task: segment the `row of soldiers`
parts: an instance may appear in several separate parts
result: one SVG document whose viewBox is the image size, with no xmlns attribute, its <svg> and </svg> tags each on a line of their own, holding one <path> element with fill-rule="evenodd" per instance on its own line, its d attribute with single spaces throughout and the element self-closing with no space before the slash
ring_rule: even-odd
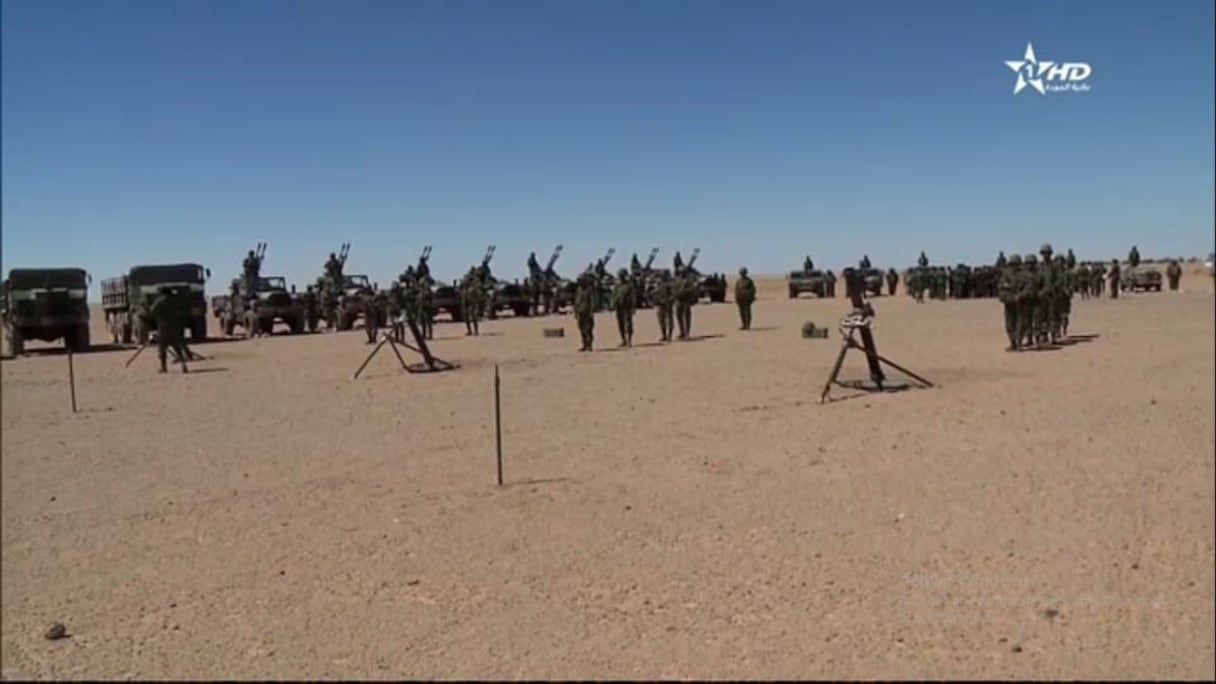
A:
<svg viewBox="0 0 1216 684">
<path fill-rule="evenodd" d="M 682 267 L 674 272 L 660 271 L 653 293 L 653 302 L 660 329 L 660 342 L 672 341 L 674 333 L 680 340 L 690 339 L 692 327 L 692 309 L 698 299 L 698 282 L 693 270 Z M 631 347 L 633 342 L 633 319 L 639 304 L 639 289 L 645 286 L 642 276 L 632 274 L 622 267 L 619 271 L 609 296 L 609 308 L 614 312 L 620 339 L 619 347 Z M 600 307 L 602 277 L 590 268 L 582 273 L 576 281 L 573 306 L 581 341 L 580 351 L 592 351 L 594 340 L 594 314 Z"/>
<path fill-rule="evenodd" d="M 998 285 L 998 297 L 1004 306 L 1005 328 L 1009 343 L 1006 351 L 1016 351 L 1056 343 L 1067 335 L 1071 310 L 1071 300 L 1075 290 L 1072 272 L 1064 255 L 1054 255 L 1051 245 L 1043 244 L 1038 255 L 1028 254 L 1023 258 L 1016 254 L 1004 261 Z"/>
</svg>

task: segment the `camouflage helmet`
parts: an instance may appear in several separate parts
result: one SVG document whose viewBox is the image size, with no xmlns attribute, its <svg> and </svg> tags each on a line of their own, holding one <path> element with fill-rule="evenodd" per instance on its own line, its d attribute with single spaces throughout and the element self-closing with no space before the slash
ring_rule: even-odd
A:
<svg viewBox="0 0 1216 684">
<path fill-rule="evenodd" d="M 738 272 L 740 276 L 747 276 L 748 274 L 748 269 L 745 267 L 740 267 Z"/>
<path fill-rule="evenodd" d="M 1033 254 L 1034 253 L 1030 253 L 1024 256 L 1024 262 L 1028 264 L 1033 265 L 1037 264 L 1038 259 L 1037 255 Z"/>
<path fill-rule="evenodd" d="M 1022 259 L 1021 255 L 1015 253 L 1007 259 L 1007 263 L 1015 265 L 1019 265 L 1022 263 Z"/>
<path fill-rule="evenodd" d="M 1052 246 L 1048 243 L 1043 243 L 1039 249 L 1040 254 L 1052 254 L 1054 250 L 1053 250 Z"/>
</svg>

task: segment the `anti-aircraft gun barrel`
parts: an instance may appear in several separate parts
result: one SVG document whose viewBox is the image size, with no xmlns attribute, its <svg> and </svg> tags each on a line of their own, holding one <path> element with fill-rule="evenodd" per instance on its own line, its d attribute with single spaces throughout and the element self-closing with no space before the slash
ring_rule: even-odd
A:
<svg viewBox="0 0 1216 684">
<path fill-rule="evenodd" d="M 692 252 L 689 259 L 685 265 L 685 269 L 690 271 L 693 267 L 698 257 L 700 252 L 700 248 L 696 247 Z"/>
<path fill-rule="evenodd" d="M 555 248 L 548 261 L 544 271 L 547 272 L 551 271 L 563 249 L 563 245 L 559 243 Z"/>
<path fill-rule="evenodd" d="M 649 272 L 660 250 L 658 247 L 654 247 L 651 252 L 648 258 L 644 264 L 642 268 L 642 272 Z"/>
</svg>

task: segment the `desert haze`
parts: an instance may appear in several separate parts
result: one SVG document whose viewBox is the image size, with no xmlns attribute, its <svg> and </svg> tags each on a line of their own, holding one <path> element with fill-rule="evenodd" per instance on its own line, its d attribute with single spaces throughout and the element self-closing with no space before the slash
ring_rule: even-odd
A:
<svg viewBox="0 0 1216 684">
<path fill-rule="evenodd" d="M 904 295 L 874 299 L 878 351 L 935 382 L 934 389 L 861 396 L 836 388 L 832 404 L 815 403 L 839 347 L 834 327 L 848 309 L 846 301 L 787 300 L 780 281 L 763 283 L 752 332 L 739 332 L 733 304 L 696 306 L 693 341 L 660 345 L 653 311 L 638 312 L 635 348 L 619 352 L 611 314 L 596 316 L 596 354 L 580 354 L 572 317 L 484 321 L 480 338 L 465 338 L 463 325 L 438 324 L 433 352 L 462 366 L 454 372 L 408 376 L 386 347 L 357 381 L 350 378 L 370 349 L 362 332 L 203 343 L 191 374 L 157 374 L 154 348 L 124 368 L 132 349 L 74 356 L 78 413 L 70 413 L 66 354 L 48 351 L 2 363 L 2 657 L 4 678 L 1005 678 L 1216 678 L 1214 638 L 1214 315 L 1212 279 L 1190 272 L 1179 291 L 1073 301 L 1072 343 L 1050 351 L 1007 353 L 1000 305 L 992 299 L 915 303 Z M 505 486 L 496 487 L 492 380 L 495 364 L 501 373 Z M 801 339 L 798 328 L 808 320 L 834 328 L 829 340 Z M 862 379 L 865 363 L 850 355 L 843 375 Z M 94 342 L 110 340 L 94 306 Z M 68 639 L 43 638 L 56 621 L 66 626 Z M 560 325 L 566 338 L 545 338 L 541 329 Z"/>
</svg>

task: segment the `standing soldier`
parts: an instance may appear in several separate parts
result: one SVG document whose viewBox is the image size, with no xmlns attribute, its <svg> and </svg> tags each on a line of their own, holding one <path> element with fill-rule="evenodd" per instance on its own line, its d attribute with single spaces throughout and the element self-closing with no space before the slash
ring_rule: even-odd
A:
<svg viewBox="0 0 1216 684">
<path fill-rule="evenodd" d="M 316 332 L 318 328 L 319 310 L 317 296 L 315 291 L 313 285 L 308 285 L 305 292 L 301 298 L 305 310 L 306 322 L 306 329 L 310 332 Z"/>
<path fill-rule="evenodd" d="M 1041 299 L 1043 333 L 1046 339 L 1054 344 L 1057 340 L 1060 313 L 1059 306 L 1060 273 L 1056 263 L 1052 258 L 1053 250 L 1049 244 L 1043 244 L 1040 249 L 1040 256 L 1042 260 L 1042 265 L 1040 270 L 1042 286 Z"/>
<path fill-rule="evenodd" d="M 416 307 L 418 319 L 421 325 L 421 333 L 426 340 L 433 340 L 434 318 L 434 310 L 432 300 L 433 293 L 429 281 L 419 278 L 417 282 L 416 297 Z"/>
<path fill-rule="evenodd" d="M 1021 332 L 1020 338 L 1024 346 L 1037 346 L 1041 342 L 1042 316 L 1041 297 L 1042 281 L 1038 271 L 1037 256 L 1032 253 L 1026 255 L 1023 260 L 1023 269 L 1020 281 L 1020 302 L 1019 315 Z"/>
<path fill-rule="evenodd" d="M 1166 270 L 1166 274 L 1170 291 L 1177 291 L 1182 273 L 1180 265 L 1176 259 L 1171 259 Z"/>
<path fill-rule="evenodd" d="M 260 272 L 261 261 L 252 249 L 247 255 L 243 263 L 243 277 L 245 288 L 245 295 L 251 297 L 256 291 L 256 285 Z"/>
<path fill-rule="evenodd" d="M 1071 304 L 1074 286 L 1074 281 L 1072 274 L 1067 265 L 1067 256 L 1057 255 L 1055 259 L 1059 280 L 1057 293 L 1056 326 L 1057 340 L 1067 337 L 1071 311 Z"/>
<path fill-rule="evenodd" d="M 407 295 L 400 281 L 394 281 L 389 290 L 387 308 L 391 332 L 396 341 L 403 342 L 405 338 L 404 334 L 407 303 Z"/>
<path fill-rule="evenodd" d="M 1091 285 L 1091 275 L 1089 267 L 1086 263 L 1080 263 L 1075 270 L 1075 289 L 1083 299 L 1088 299 L 1090 295 Z"/>
<path fill-rule="evenodd" d="M 889 268 L 886 275 L 886 279 L 888 290 L 888 295 L 892 296 L 896 295 L 899 278 L 897 271 L 893 268 Z"/>
<path fill-rule="evenodd" d="M 1077 264 L 1077 260 L 1071 248 L 1068 248 L 1066 256 L 1066 266 L 1070 271 L 1074 270 Z"/>
<path fill-rule="evenodd" d="M 739 269 L 739 277 L 735 284 L 734 298 L 738 308 L 741 322 L 740 330 L 746 331 L 750 329 L 752 317 L 752 307 L 756 297 L 756 286 L 753 280 L 749 277 L 747 268 L 743 267 Z"/>
<path fill-rule="evenodd" d="M 1120 285 L 1121 276 L 1120 265 L 1117 259 L 1113 259 L 1111 265 L 1109 275 L 1111 294 L 1111 299 L 1117 299 Z M 1132 250 L 1136 250 L 1134 246 Z M 1137 256 L 1137 263 L 1138 261 L 1138 254 Z"/>
<path fill-rule="evenodd" d="M 998 269 L 1003 269 L 1007 265 L 1008 261 L 1003 251 L 1000 251 L 996 260 L 995 265 Z M 1020 262 L 1020 256 L 1019 259 Z"/>
<path fill-rule="evenodd" d="M 867 270 L 871 268 L 871 263 L 868 255 L 863 255 L 863 256 L 859 263 L 860 269 Z"/>
<path fill-rule="evenodd" d="M 677 277 L 676 306 L 676 320 L 679 331 L 679 339 L 688 339 L 691 333 L 692 308 L 697 298 L 697 287 L 695 279 L 691 272 L 686 270 Z"/>
<path fill-rule="evenodd" d="M 618 270 L 618 277 L 611 295 L 611 303 L 616 316 L 618 330 L 621 340 L 619 347 L 630 347 L 633 333 L 633 319 L 636 302 L 636 296 L 634 286 L 629 273 L 626 269 L 622 268 Z"/>
<path fill-rule="evenodd" d="M 1140 262 L 1140 254 L 1137 247 L 1133 245 L 1130 250 L 1127 259 L 1129 266 L 1133 269 L 1139 266 Z"/>
<path fill-rule="evenodd" d="M 673 308 L 675 299 L 675 292 L 670 273 L 664 270 L 655 291 L 655 305 L 661 336 L 661 341 L 667 342 L 671 340 L 674 324 Z"/>
<path fill-rule="evenodd" d="M 377 305 L 377 300 L 379 293 L 369 292 L 362 293 L 361 300 L 364 323 L 364 327 L 367 339 L 367 344 L 375 344 L 379 329 L 378 326 L 379 313 Z"/>
<path fill-rule="evenodd" d="M 327 261 L 324 267 L 324 272 L 326 276 L 334 286 L 340 286 L 341 282 L 342 268 L 342 262 L 337 258 L 335 253 L 331 252 Z"/>
<path fill-rule="evenodd" d="M 188 303 L 176 287 L 161 287 L 159 295 L 150 306 L 149 313 L 156 323 L 159 366 L 159 373 L 167 373 L 167 354 L 171 347 L 184 373 L 188 373 L 188 353 L 184 342 L 185 314 Z"/>
<path fill-rule="evenodd" d="M 921 251 L 917 262 L 920 267 L 924 268 L 929 265 L 929 261 L 926 256 L 924 251 Z"/>
<path fill-rule="evenodd" d="M 804 273 L 810 274 L 809 273 L 814 270 L 814 265 L 813 261 L 809 255 L 807 255 L 804 261 L 803 267 Z"/>
<path fill-rule="evenodd" d="M 592 351 L 594 335 L 594 318 L 597 290 L 594 280 L 594 276 L 590 273 L 584 273 L 579 277 L 574 297 L 574 310 L 581 338 L 580 352 L 588 352 Z"/>
<path fill-rule="evenodd" d="M 481 312 L 481 307 L 484 291 L 481 280 L 476 269 L 471 268 L 461 283 L 461 296 L 462 316 L 466 325 L 466 336 L 479 336 L 479 319 Z"/>
<path fill-rule="evenodd" d="M 1005 328 L 1009 344 L 1005 351 L 1017 351 L 1021 345 L 1019 321 L 1019 309 L 1018 272 L 1020 268 L 1021 257 L 1015 253 L 1012 258 L 1008 260 L 1007 265 L 1001 269 L 998 285 L 998 296 L 1004 308 Z"/>
<path fill-rule="evenodd" d="M 681 254 L 678 250 L 674 255 L 673 262 L 673 273 L 675 273 L 677 277 L 682 273 L 684 264 Z"/>
<path fill-rule="evenodd" d="M 1104 294 L 1107 272 L 1104 262 L 1097 262 L 1093 264 L 1091 272 L 1091 296 L 1100 297 Z"/>
</svg>

